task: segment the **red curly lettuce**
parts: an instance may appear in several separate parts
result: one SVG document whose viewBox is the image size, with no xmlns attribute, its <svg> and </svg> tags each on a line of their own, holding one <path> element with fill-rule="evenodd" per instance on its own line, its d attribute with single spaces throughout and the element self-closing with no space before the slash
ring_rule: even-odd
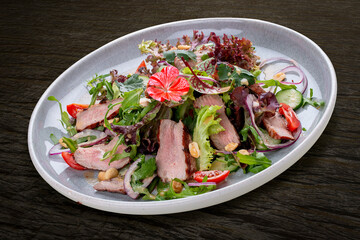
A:
<svg viewBox="0 0 360 240">
<path fill-rule="evenodd" d="M 208 40 L 215 43 L 215 49 L 213 53 L 209 54 L 209 57 L 214 57 L 218 61 L 222 61 L 231 63 L 249 71 L 254 67 L 258 58 L 255 54 L 254 47 L 252 47 L 252 43 L 250 40 L 243 38 L 241 39 L 232 35 L 231 35 L 230 39 L 225 33 L 224 35 L 222 44 L 220 37 L 213 32 L 211 32 Z"/>
</svg>

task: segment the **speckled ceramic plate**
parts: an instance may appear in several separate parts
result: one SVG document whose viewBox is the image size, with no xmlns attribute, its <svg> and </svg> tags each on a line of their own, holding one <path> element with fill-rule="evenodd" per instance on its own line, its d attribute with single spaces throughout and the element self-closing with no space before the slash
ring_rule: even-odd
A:
<svg viewBox="0 0 360 240">
<path fill-rule="evenodd" d="M 91 53 L 74 64 L 56 79 L 41 97 L 34 110 L 30 122 L 28 132 L 28 143 L 30 155 L 34 165 L 39 173 L 52 187 L 65 196 L 75 201 L 93 208 L 119 213 L 134 214 L 161 214 L 181 212 L 202 208 L 221 203 L 240 196 L 264 184 L 280 174 L 292 165 L 306 153 L 321 135 L 327 124 L 333 111 L 336 99 L 337 86 L 335 72 L 331 62 L 324 52 L 311 40 L 297 32 L 282 26 L 268 22 L 251 19 L 223 18 L 210 18 L 173 22 L 152 27 L 129 34 L 111 42 Z M 52 145 L 49 138 L 50 132 L 59 137 L 65 133 L 58 120 L 60 117 L 58 105 L 53 102 L 47 101 L 47 97 L 52 95 L 59 99 L 64 106 L 71 103 L 89 103 L 85 83 L 96 74 L 108 73 L 112 69 L 118 69 L 121 73 L 132 72 L 143 58 L 137 46 L 143 39 L 171 40 L 174 44 L 179 36 L 186 34 L 191 36 L 194 29 L 200 30 L 207 34 L 213 31 L 219 35 L 229 34 L 250 39 L 256 48 L 257 55 L 264 59 L 271 57 L 285 56 L 296 60 L 304 70 L 309 80 L 309 88 L 314 88 L 315 96 L 326 101 L 326 105 L 322 110 L 317 110 L 311 107 L 297 111 L 303 126 L 307 129 L 295 144 L 288 148 L 266 155 L 272 160 L 273 165 L 258 174 L 250 174 L 244 175 L 241 170 L 230 176 L 227 182 L 223 184 L 215 191 L 197 196 L 167 201 L 146 202 L 139 200 L 133 200 L 125 195 L 103 192 L 97 192 L 92 188 L 97 174 L 89 171 L 79 171 L 69 168 L 59 156 L 49 156 L 48 152 Z"/>
</svg>

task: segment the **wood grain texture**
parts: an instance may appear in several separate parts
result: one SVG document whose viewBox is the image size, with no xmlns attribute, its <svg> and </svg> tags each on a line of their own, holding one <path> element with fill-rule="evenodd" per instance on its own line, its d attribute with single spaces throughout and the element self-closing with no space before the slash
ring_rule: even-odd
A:
<svg viewBox="0 0 360 240">
<path fill-rule="evenodd" d="M 202 1 L 93 1 L 1 1 L 0 22 L 0 76 L 1 90 L 0 147 L 2 168 L 0 168 L 1 203 L 0 218 L 0 239 L 65 239 L 69 238 L 88 239 L 233 239 L 360 239 L 360 173 L 360 81 L 357 76 L 359 70 L 360 2 L 356 0 L 350 1 L 218 1 L 214 0 Z M 49 186 L 38 174 L 31 161 L 27 146 L 27 128 L 32 111 L 43 92 L 59 75 L 80 58 L 108 42 L 131 32 L 147 27 L 172 21 L 205 17 L 231 17 L 261 18 L 262 19 L 284 25 L 305 35 L 314 41 L 328 54 L 334 65 L 338 80 L 338 98 L 333 115 L 322 136 L 304 157 L 282 174 L 263 186 L 243 196 L 219 205 L 185 213 L 156 216 L 133 216 L 108 213 L 82 206 L 64 197 Z"/>
</svg>

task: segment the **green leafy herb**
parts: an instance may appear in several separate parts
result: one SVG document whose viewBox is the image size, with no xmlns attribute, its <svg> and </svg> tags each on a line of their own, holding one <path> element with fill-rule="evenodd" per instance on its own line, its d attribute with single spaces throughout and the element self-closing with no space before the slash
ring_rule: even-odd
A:
<svg viewBox="0 0 360 240">
<path fill-rule="evenodd" d="M 307 131 L 307 129 L 303 127 L 302 129 L 303 131 Z"/>
<path fill-rule="evenodd" d="M 303 102 L 302 107 L 303 107 L 307 104 L 308 104 L 318 109 L 319 109 L 324 106 L 325 106 L 325 102 L 321 100 L 316 100 L 318 99 L 313 98 L 313 90 L 314 89 L 310 88 L 310 96 L 309 98 L 303 97 Z"/>
<path fill-rule="evenodd" d="M 207 186 L 205 185 L 197 187 L 189 187 L 187 183 L 179 179 L 176 178 L 172 180 L 170 184 L 167 184 L 160 181 L 159 182 L 157 189 L 158 189 L 158 194 L 155 199 L 156 200 L 167 200 L 181 198 L 186 198 L 184 197 L 199 195 L 213 190 L 216 189 L 216 185 L 211 185 Z M 183 189 L 180 193 L 176 193 L 173 188 L 172 186 L 174 181 L 176 181 L 182 184 L 183 185 Z"/>
<path fill-rule="evenodd" d="M 85 142 L 87 142 L 95 140 L 97 137 L 93 135 L 88 135 L 90 136 L 87 136 L 76 139 L 76 143 L 79 144 Z"/>
<path fill-rule="evenodd" d="M 59 143 L 59 139 L 53 134 L 50 134 L 50 138 L 53 143 L 54 144 L 55 144 Z"/>
<path fill-rule="evenodd" d="M 145 178 L 153 176 L 156 170 L 156 160 L 155 158 L 151 158 L 147 160 L 145 160 L 145 156 L 143 155 L 141 156 L 141 160 L 138 164 L 138 167 L 133 174 L 131 180 L 131 185 L 134 191 L 139 193 L 141 194 L 145 194 L 149 199 L 155 199 L 155 196 L 151 195 L 151 191 L 149 191 L 149 189 L 142 186 L 143 184 L 142 180 L 146 179 Z"/>
<path fill-rule="evenodd" d="M 237 87 L 243 85 L 242 80 L 246 79 L 248 84 L 246 85 L 251 85 L 255 83 L 255 76 L 250 72 L 244 69 L 234 66 L 234 70 L 226 64 L 221 64 L 217 67 L 218 71 L 219 80 L 227 80 L 229 79 L 235 82 L 234 87 Z"/>
<path fill-rule="evenodd" d="M 216 153 L 221 157 L 215 158 L 217 159 L 213 162 L 210 170 L 222 170 L 220 171 L 229 170 L 230 172 L 234 172 L 238 170 L 240 166 L 238 162 L 236 161 L 235 157 L 231 154 Z"/>
<path fill-rule="evenodd" d="M 145 87 L 144 82 L 142 78 L 140 78 L 138 74 L 132 74 L 124 83 L 118 82 L 116 82 L 117 85 L 119 89 L 119 91 L 123 93 L 130 92 L 136 89 L 142 89 Z"/>
<path fill-rule="evenodd" d="M 113 148 L 112 149 L 112 150 L 105 152 L 102 158 L 103 159 L 99 159 L 102 161 L 108 158 L 113 158 L 116 154 L 117 149 L 120 145 L 124 143 L 124 137 L 123 135 L 119 135 L 119 136 Z M 111 159 L 109 163 L 110 165 L 110 163 L 112 159 Z"/>
<path fill-rule="evenodd" d="M 110 74 L 99 75 L 95 74 L 97 75 L 94 77 L 89 81 L 88 81 L 87 85 L 90 87 L 94 87 L 95 82 L 96 84 L 102 82 L 104 82 L 102 81 L 106 79 L 105 78 L 110 76 Z"/>
<path fill-rule="evenodd" d="M 265 169 L 271 165 L 271 161 L 262 153 L 260 153 L 255 151 L 250 155 L 244 155 L 239 152 L 236 155 L 240 163 L 246 164 L 248 165 L 245 169 L 245 173 L 249 172 L 256 173 L 257 173 Z"/>
<path fill-rule="evenodd" d="M 142 88 L 138 88 L 128 92 L 124 92 L 123 101 L 120 103 L 122 104 L 121 107 L 123 110 L 130 108 L 134 108 L 135 107 L 140 106 L 140 98 L 143 92 L 143 90 Z"/>
<path fill-rule="evenodd" d="M 172 50 L 164 52 L 164 56 L 166 60 L 167 61 L 172 64 L 173 62 L 174 64 L 175 57 L 179 57 L 180 58 L 182 57 L 187 61 L 191 60 L 189 59 L 196 61 L 196 57 L 195 53 L 191 51 L 181 50 Z"/>
<path fill-rule="evenodd" d="M 155 158 L 151 158 L 147 160 L 144 159 L 146 158 L 142 158 L 140 162 L 138 164 L 138 169 L 133 173 L 132 178 L 132 183 L 137 183 L 144 179 L 153 175 L 157 168 L 156 165 L 156 160 Z M 142 186 L 142 183 L 141 184 Z"/>
<path fill-rule="evenodd" d="M 274 86 L 276 87 L 274 91 L 274 93 L 275 93 L 278 87 L 282 90 L 289 89 L 296 89 L 298 88 L 294 85 L 288 85 L 284 84 L 277 80 L 272 79 L 270 80 L 266 80 L 262 81 L 258 80 L 255 82 L 260 83 L 264 83 L 263 87 L 266 88 L 271 87 L 269 86 Z"/>
<path fill-rule="evenodd" d="M 152 50 L 156 47 L 157 43 L 151 40 L 145 41 L 143 40 L 141 44 L 138 45 L 139 48 L 142 54 L 153 53 L 154 51 Z"/>
<path fill-rule="evenodd" d="M 76 134 L 77 133 L 76 129 L 70 122 L 70 118 L 67 112 L 62 110 L 62 106 L 60 102 L 53 96 L 49 96 L 48 99 L 50 101 L 54 101 L 58 102 L 60 109 L 61 115 L 61 119 L 60 121 L 65 130 L 69 133 L 70 136 L 72 136 Z"/>
<path fill-rule="evenodd" d="M 63 141 L 73 154 L 76 150 L 77 150 L 78 146 L 76 141 L 75 141 L 70 138 L 62 137 L 62 139 Z"/>
</svg>

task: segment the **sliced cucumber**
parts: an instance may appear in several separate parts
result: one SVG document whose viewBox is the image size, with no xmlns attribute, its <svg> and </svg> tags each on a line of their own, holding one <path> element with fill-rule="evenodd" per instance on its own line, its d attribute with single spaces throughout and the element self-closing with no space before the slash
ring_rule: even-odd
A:
<svg viewBox="0 0 360 240">
<path fill-rule="evenodd" d="M 294 110 L 300 108 L 303 102 L 303 97 L 302 93 L 294 89 L 284 89 L 286 90 L 282 90 L 277 93 L 276 92 L 276 97 L 279 103 L 284 103 L 288 105 Z"/>
<path fill-rule="evenodd" d="M 278 140 L 273 138 L 269 135 L 268 131 L 262 128 L 259 128 L 260 130 L 263 134 L 265 138 L 265 140 L 268 144 L 275 145 L 280 144 L 281 142 L 281 140 Z"/>
<path fill-rule="evenodd" d="M 239 166 L 231 164 L 229 167 L 226 161 L 215 160 L 212 164 L 210 170 L 222 170 L 220 171 L 229 170 L 231 172 L 232 172 L 236 171 L 239 167 Z"/>
</svg>

